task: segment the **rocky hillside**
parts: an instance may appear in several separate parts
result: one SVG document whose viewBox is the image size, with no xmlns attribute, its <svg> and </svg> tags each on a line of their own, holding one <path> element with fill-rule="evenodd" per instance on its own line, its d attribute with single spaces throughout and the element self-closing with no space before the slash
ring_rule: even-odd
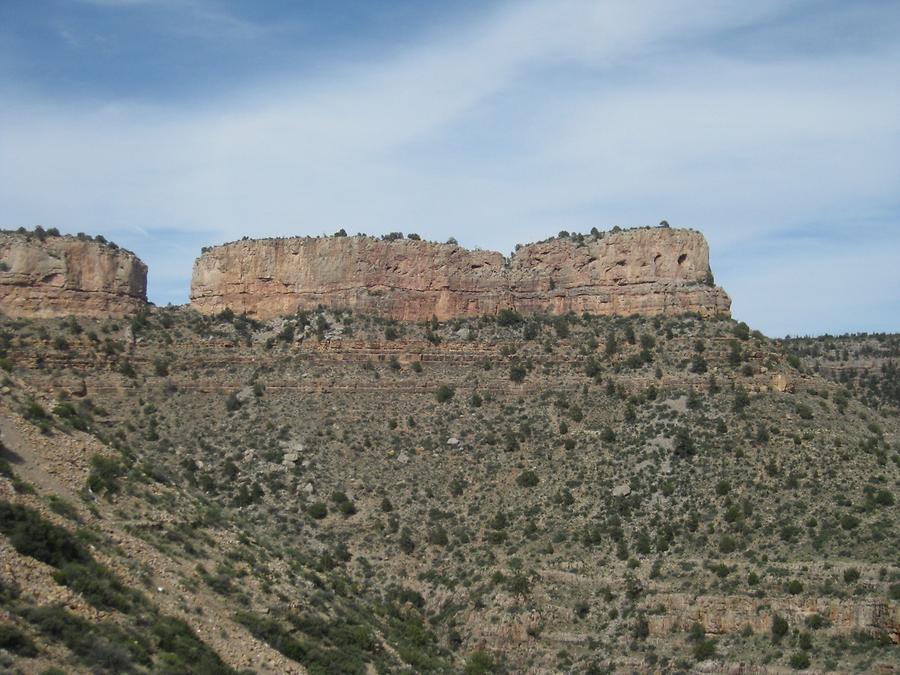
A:
<svg viewBox="0 0 900 675">
<path fill-rule="evenodd" d="M 792 672 L 896 672 L 900 637 L 900 422 L 897 405 L 852 384 L 825 378 L 788 348 L 726 318 L 526 315 L 507 310 L 490 317 L 406 324 L 348 311 L 318 310 L 260 322 L 226 311 L 214 317 L 174 307 L 141 312 L 129 320 L 0 320 L 0 431 L 4 445 L 0 479 L 0 665 L 15 672 L 226 672 L 409 673 Z"/>
<path fill-rule="evenodd" d="M 103 240 L 84 236 L 60 236 L 57 231 L 37 228 L 30 232 L 25 230 L 0 232 L 0 312 L 11 317 L 61 317 L 70 315 L 98 317 L 121 316 L 132 313 L 146 304 L 147 266 L 133 254 Z"/>
<path fill-rule="evenodd" d="M 411 321 L 493 315 L 504 309 L 559 314 L 588 312 L 599 315 L 675 315 L 692 312 L 705 316 L 729 315 L 730 300 L 723 290 L 713 285 L 707 242 L 699 232 L 661 227 L 559 237 L 519 248 L 508 261 L 500 253 L 464 249 L 453 243 L 441 244 L 409 238 L 333 237 L 245 240 L 207 249 L 194 264 L 190 304 L 203 314 L 216 314 L 226 309 L 263 320 L 321 306 L 352 309 L 389 318 Z"/>
</svg>

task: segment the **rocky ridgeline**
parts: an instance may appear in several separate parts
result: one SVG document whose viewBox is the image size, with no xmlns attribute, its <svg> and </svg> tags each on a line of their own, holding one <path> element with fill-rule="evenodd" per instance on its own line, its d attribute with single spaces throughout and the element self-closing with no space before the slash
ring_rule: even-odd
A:
<svg viewBox="0 0 900 675">
<path fill-rule="evenodd" d="M 130 313 L 146 304 L 147 266 L 133 254 L 106 242 L 85 237 L 55 236 L 40 231 L 36 233 L 24 232 L 0 232 L 0 312 L 12 317 L 55 317 L 73 315 L 97 317 L 118 316 Z"/>
<path fill-rule="evenodd" d="M 414 239 L 380 240 L 365 236 L 244 240 L 206 249 L 194 265 L 190 304 L 202 313 L 215 314 L 226 309 L 264 319 L 324 305 L 410 321 L 496 314 L 505 307 L 522 312 L 618 314 L 673 315 L 691 312 L 704 316 L 729 315 L 730 300 L 724 290 L 713 285 L 707 242 L 700 232 L 663 227 L 638 229 L 581 237 L 562 237 L 521 247 L 509 260 L 497 252 L 465 249 L 453 243 L 441 244 Z"/>
<path fill-rule="evenodd" d="M 265 319 L 325 306 L 409 321 L 491 315 L 508 308 L 525 313 L 591 313 L 601 315 L 672 315 L 694 313 L 707 317 L 729 314 L 730 300 L 724 290 L 713 285 L 707 243 L 700 232 L 659 227 L 553 239 L 521 247 L 508 259 L 498 253 L 412 239 L 379 239 L 363 236 L 245 240 L 206 249 L 194 265 L 190 304 L 204 314 L 215 314 L 227 309 L 256 318 Z M 147 266 L 134 255 L 98 238 L 65 236 L 40 230 L 0 233 L 0 311 L 12 317 L 121 316 L 146 305 Z"/>
</svg>

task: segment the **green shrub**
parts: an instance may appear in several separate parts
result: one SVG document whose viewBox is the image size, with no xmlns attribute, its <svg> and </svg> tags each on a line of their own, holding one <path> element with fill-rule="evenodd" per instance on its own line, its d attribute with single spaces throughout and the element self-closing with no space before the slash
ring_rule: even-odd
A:
<svg viewBox="0 0 900 675">
<path fill-rule="evenodd" d="M 851 530 L 856 528 L 860 523 L 858 518 L 850 514 L 846 514 L 841 517 L 840 522 L 841 527 L 845 530 Z"/>
<path fill-rule="evenodd" d="M 5 501 L 0 501 L 0 531 L 7 536 L 15 549 L 21 554 L 29 556 L 54 567 L 59 568 L 69 562 L 87 563 L 92 559 L 80 543 L 66 530 L 44 520 L 38 512 L 30 508 Z"/>
<path fill-rule="evenodd" d="M 500 326 L 511 326 L 516 325 L 522 322 L 522 317 L 514 310 L 505 308 L 500 310 L 497 316 L 497 324 Z"/>
<path fill-rule="evenodd" d="M 808 653 L 802 651 L 793 653 L 788 661 L 791 667 L 797 670 L 802 670 L 808 668 L 811 662 Z"/>
<path fill-rule="evenodd" d="M 150 627 L 150 634 L 154 637 L 161 654 L 161 660 L 165 665 L 159 672 L 205 675 L 214 675 L 218 673 L 233 673 L 234 671 L 226 666 L 218 655 L 195 635 L 193 630 L 183 620 L 166 616 L 156 616 Z"/>
<path fill-rule="evenodd" d="M 65 564 L 53 574 L 55 582 L 66 586 L 82 595 L 86 602 L 99 609 L 114 609 L 124 612 L 129 612 L 133 604 L 134 594 L 128 591 L 114 575 L 101 565 L 93 561 L 88 563 L 76 562 L 70 562 Z"/>
<path fill-rule="evenodd" d="M 569 337 L 570 332 L 568 316 L 563 315 L 554 317 L 552 323 L 555 331 L 558 338 L 563 339 Z"/>
<path fill-rule="evenodd" d="M 733 410 L 735 413 L 739 413 L 743 412 L 750 402 L 749 394 L 744 389 L 739 389 L 735 391 L 733 403 Z"/>
<path fill-rule="evenodd" d="M 719 549 L 722 554 L 729 554 L 735 551 L 737 546 L 735 539 L 731 535 L 725 534 L 721 536 L 719 543 Z"/>
<path fill-rule="evenodd" d="M 875 494 L 873 500 L 876 505 L 881 506 L 893 506 L 895 503 L 895 499 L 892 493 L 886 489 L 879 489 Z"/>
<path fill-rule="evenodd" d="M 809 650 L 813 647 L 812 636 L 809 632 L 804 632 L 799 635 L 798 643 L 801 649 L 805 651 Z"/>
<path fill-rule="evenodd" d="M 444 403 L 449 401 L 453 398 L 455 394 L 455 389 L 447 385 L 441 385 L 437 390 L 435 394 L 436 399 L 438 403 Z"/>
<path fill-rule="evenodd" d="M 404 527 L 399 534 L 398 545 L 401 551 L 407 555 L 412 553 L 415 549 L 415 543 L 412 538 L 412 532 L 408 527 Z"/>
<path fill-rule="evenodd" d="M 789 629 L 788 621 L 776 614 L 772 616 L 771 627 L 771 632 L 773 641 L 778 642 L 786 635 Z"/>
<path fill-rule="evenodd" d="M 450 542 L 446 531 L 444 527 L 438 524 L 431 528 L 428 533 L 427 539 L 430 544 L 436 545 L 445 546 Z"/>
<path fill-rule="evenodd" d="M 496 672 L 497 665 L 492 657 L 485 651 L 479 650 L 471 653 L 468 657 L 463 671 L 465 675 L 487 675 Z"/>
<path fill-rule="evenodd" d="M 696 452 L 695 446 L 688 430 L 686 427 L 679 427 L 675 434 L 673 449 L 676 457 L 687 458 L 693 456 Z"/>
<path fill-rule="evenodd" d="M 318 501 L 311 504 L 307 507 L 307 513 L 313 518 L 319 520 L 325 518 L 328 512 L 327 506 L 324 502 Z"/>
<path fill-rule="evenodd" d="M 55 495 L 50 495 L 47 499 L 48 505 L 53 512 L 70 520 L 78 521 L 79 519 L 77 510 L 70 503 Z"/>
<path fill-rule="evenodd" d="M 23 612 L 25 618 L 43 634 L 61 642 L 83 663 L 101 672 L 136 672 L 135 663 L 148 664 L 150 659 L 145 642 L 137 639 L 114 624 L 93 624 L 77 616 L 58 606 L 32 607 Z"/>
<path fill-rule="evenodd" d="M 164 377 L 169 375 L 169 360 L 159 357 L 155 358 L 153 363 L 154 367 L 154 371 L 157 376 Z"/>
<path fill-rule="evenodd" d="M 690 369 L 692 373 L 699 374 L 703 374 L 707 372 L 708 368 L 707 363 L 704 357 L 699 354 L 695 354 L 692 359 L 691 365 Z"/>
<path fill-rule="evenodd" d="M 846 568 L 843 574 L 843 578 L 846 583 L 855 583 L 860 577 L 860 571 L 856 568 Z"/>
<path fill-rule="evenodd" d="M 44 408 L 38 402 L 33 399 L 29 399 L 26 403 L 22 412 L 22 416 L 27 420 L 39 427 L 43 433 L 50 433 L 51 429 L 50 421 L 50 417 Z"/>
<path fill-rule="evenodd" d="M 119 480 L 125 472 L 124 466 L 119 460 L 101 455 L 94 455 L 91 459 L 91 471 L 88 477 L 87 486 L 94 494 L 105 494 L 109 496 L 116 494 L 121 490 Z"/>
<path fill-rule="evenodd" d="M 813 630 L 818 630 L 826 627 L 831 624 L 820 614 L 816 613 L 806 617 L 805 622 L 806 626 Z"/>
<path fill-rule="evenodd" d="M 509 377 L 511 381 L 518 383 L 523 382 L 527 374 L 527 369 L 522 365 L 517 363 L 510 366 Z"/>
<path fill-rule="evenodd" d="M 787 592 L 792 595 L 797 595 L 803 592 L 804 587 L 800 581 L 795 579 L 790 581 L 786 586 Z"/>
<path fill-rule="evenodd" d="M 31 638 L 14 625 L 4 624 L 0 623 L 0 650 L 5 650 L 19 656 L 28 658 L 36 656 L 38 652 Z"/>
<path fill-rule="evenodd" d="M 522 487 L 533 487 L 538 485 L 539 479 L 536 473 L 532 470 L 525 470 L 516 479 L 517 484 Z"/>
<path fill-rule="evenodd" d="M 238 396 L 237 392 L 231 392 L 226 399 L 225 405 L 227 412 L 234 412 L 238 410 L 242 407 L 242 402 Z"/>
<path fill-rule="evenodd" d="M 714 657 L 716 653 L 716 644 L 714 640 L 710 639 L 702 639 L 695 644 L 693 650 L 693 655 L 696 661 L 702 661 L 710 659 Z"/>
</svg>

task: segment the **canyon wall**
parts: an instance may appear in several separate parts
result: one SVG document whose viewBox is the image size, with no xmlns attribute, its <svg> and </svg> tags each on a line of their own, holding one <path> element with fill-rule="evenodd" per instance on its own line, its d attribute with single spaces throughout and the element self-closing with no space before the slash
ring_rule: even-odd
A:
<svg viewBox="0 0 900 675">
<path fill-rule="evenodd" d="M 0 312 L 12 317 L 55 317 L 71 315 L 97 317 L 120 316 L 133 312 L 146 304 L 147 266 L 134 254 L 106 243 L 69 236 L 38 236 L 32 233 L 0 232 Z"/>
<path fill-rule="evenodd" d="M 227 308 L 261 320 L 323 305 L 411 321 L 494 314 L 507 307 L 522 312 L 621 314 L 671 315 L 693 312 L 706 316 L 729 314 L 730 300 L 725 292 L 712 284 L 707 243 L 700 232 L 659 227 L 613 232 L 597 236 L 564 237 L 520 247 L 509 260 L 495 252 L 465 249 L 457 245 L 406 239 L 388 241 L 362 236 L 244 240 L 206 249 L 194 264 L 190 303 L 202 313 L 215 314 Z"/>
</svg>

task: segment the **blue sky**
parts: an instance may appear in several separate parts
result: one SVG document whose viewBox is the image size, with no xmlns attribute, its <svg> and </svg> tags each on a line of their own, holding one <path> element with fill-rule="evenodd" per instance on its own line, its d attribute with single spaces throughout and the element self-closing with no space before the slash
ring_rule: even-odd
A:
<svg viewBox="0 0 900 675">
<path fill-rule="evenodd" d="M 702 230 L 710 241 L 715 278 L 732 294 L 734 316 L 771 335 L 900 330 L 900 2 L 883 0 L 702 0 L 459 2 L 132 0 L 0 0 L 0 227 L 57 226 L 61 231 L 101 233 L 138 253 L 150 266 L 149 296 L 157 304 L 186 302 L 192 262 L 203 246 L 248 236 L 401 231 L 509 252 L 516 243 L 542 239 L 560 230 L 583 231 L 669 222 Z"/>
</svg>

